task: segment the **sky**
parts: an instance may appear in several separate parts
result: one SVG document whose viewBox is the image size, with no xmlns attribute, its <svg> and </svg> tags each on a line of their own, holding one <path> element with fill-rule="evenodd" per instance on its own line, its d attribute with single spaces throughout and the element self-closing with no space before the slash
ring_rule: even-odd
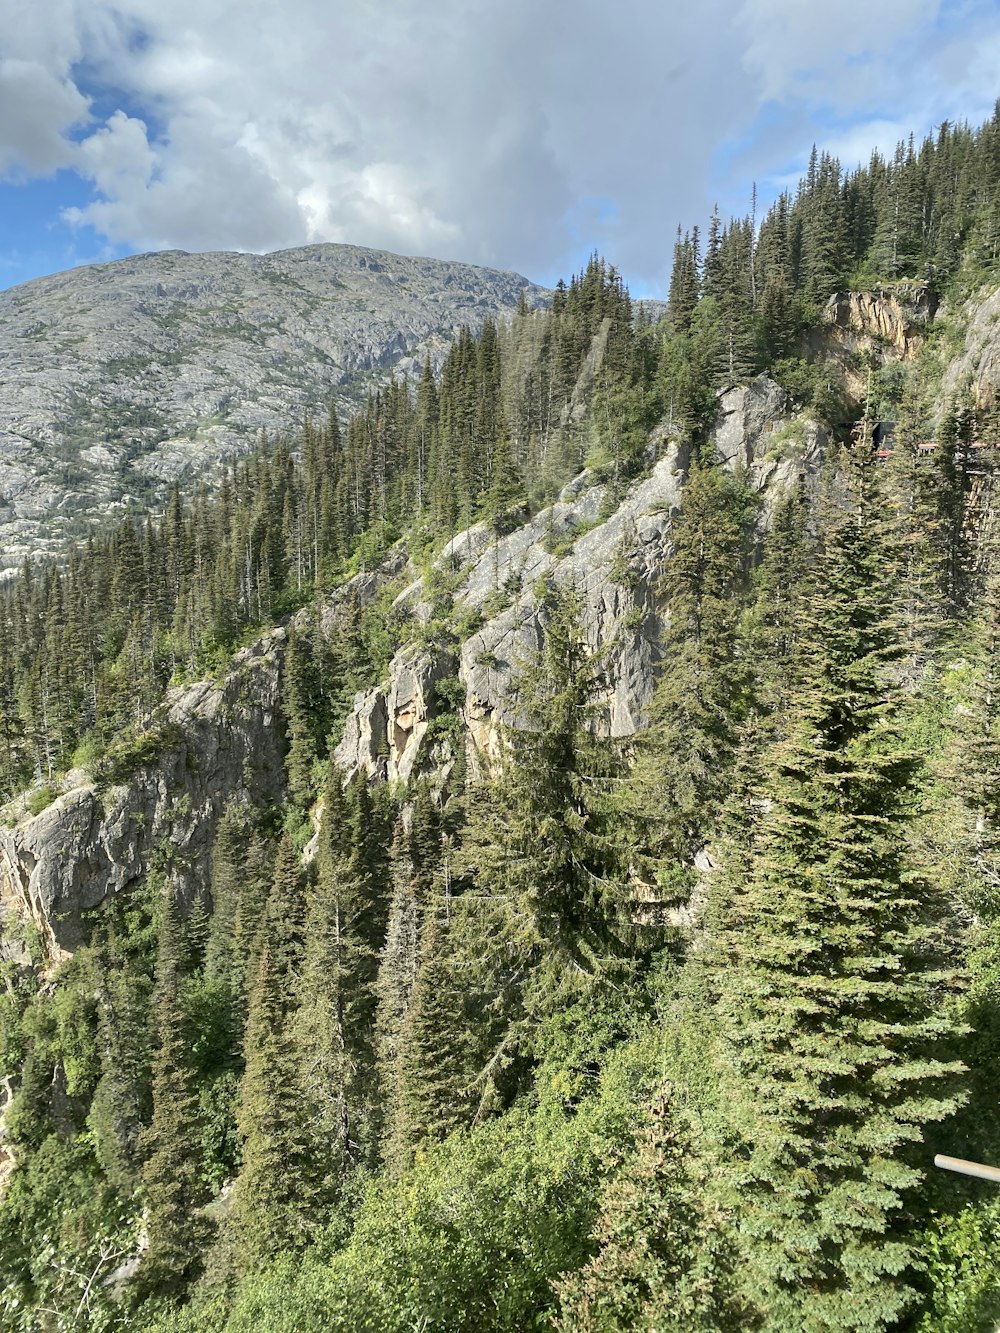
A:
<svg viewBox="0 0 1000 1333">
<path fill-rule="evenodd" d="M 754 183 L 764 204 L 798 178 L 814 142 L 853 166 L 912 132 L 919 138 L 946 120 L 983 121 L 1000 95 L 1000 0 L 698 0 L 422 0 L 36 0 L 0 0 L 0 288 L 76 265 L 156 249 L 265 251 L 334 240 L 513 269 L 547 285 L 579 269 L 594 249 L 617 265 L 636 295 L 665 295 L 675 228 L 705 222 L 714 202 L 725 215 L 748 211 Z"/>
</svg>

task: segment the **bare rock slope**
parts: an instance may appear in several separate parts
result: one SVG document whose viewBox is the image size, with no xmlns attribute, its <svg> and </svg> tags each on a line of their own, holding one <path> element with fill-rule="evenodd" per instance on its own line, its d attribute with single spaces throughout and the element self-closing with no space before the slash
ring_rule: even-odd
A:
<svg viewBox="0 0 1000 1333">
<path fill-rule="evenodd" d="M 266 255 L 164 252 L 73 270 L 0 292 L 0 571 L 34 550 L 56 549 L 127 504 L 154 505 L 173 482 L 198 480 L 265 430 L 287 430 L 308 411 L 323 413 L 332 397 L 346 410 L 373 380 L 417 369 L 427 353 L 438 363 L 462 324 L 478 331 L 486 318 L 512 314 L 523 291 L 530 306 L 544 301 L 545 293 L 516 274 L 344 245 L 318 245 Z"/>
<path fill-rule="evenodd" d="M 0 957 L 25 962 L 25 925 L 32 925 L 48 958 L 56 962 L 79 945 L 83 931 L 82 915 L 100 905 L 110 895 L 134 886 L 145 874 L 154 852 L 168 850 L 167 869 L 182 891 L 206 880 L 216 824 L 231 796 L 280 801 L 283 789 L 284 729 L 280 716 L 280 671 L 285 635 L 278 629 L 237 654 L 222 682 L 203 681 L 171 690 L 134 748 L 135 762 L 113 782 L 100 783 L 84 769 L 69 772 L 55 801 L 34 816 L 23 797 L 0 811 Z"/>
</svg>

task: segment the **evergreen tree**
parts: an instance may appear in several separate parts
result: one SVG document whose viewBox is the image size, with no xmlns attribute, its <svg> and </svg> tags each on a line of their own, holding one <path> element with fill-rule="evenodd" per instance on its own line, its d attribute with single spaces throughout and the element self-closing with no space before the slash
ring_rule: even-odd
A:
<svg viewBox="0 0 1000 1333">
<path fill-rule="evenodd" d="M 725 1236 L 725 1218 L 707 1197 L 705 1165 L 697 1159 L 693 1137 L 685 1128 L 667 1087 L 656 1096 L 632 1154 L 621 1163 L 604 1188 L 601 1212 L 594 1231 L 598 1254 L 580 1271 L 559 1281 L 560 1313 L 556 1326 L 566 1333 L 657 1333 L 672 1329 L 687 1333 L 745 1329 L 753 1326 L 748 1310 L 740 1307 L 732 1293 L 731 1257 Z"/>
<path fill-rule="evenodd" d="M 367 879 L 353 872 L 349 807 L 342 791 L 339 771 L 331 765 L 324 801 L 315 883 L 308 898 L 302 968 L 296 989 L 298 1009 L 293 1025 L 300 1058 L 300 1084 L 306 1105 L 314 1157 L 321 1179 L 317 1189 L 319 1204 L 328 1203 L 338 1196 L 346 1173 L 373 1145 L 371 1102 L 375 951 L 364 937 Z"/>
<path fill-rule="evenodd" d="M 675 332 L 685 333 L 690 329 L 691 319 L 697 304 L 699 293 L 699 285 L 697 241 L 697 229 L 693 238 L 689 233 L 682 237 L 679 226 L 674 247 L 673 264 L 670 284 L 669 317 Z"/>
<path fill-rule="evenodd" d="M 553 967 L 569 958 L 589 970 L 611 945 L 618 908 L 613 875 L 614 842 L 609 823 L 610 796 L 616 773 L 615 747 L 594 737 L 596 696 L 601 684 L 601 664 L 583 642 L 574 594 L 551 587 L 545 591 L 540 609 L 544 624 L 544 642 L 536 659 L 523 663 L 511 697 L 519 726 L 508 729 L 499 779 L 475 802 L 466 831 L 461 865 L 483 891 L 506 903 L 519 928 L 545 946 Z"/>
<path fill-rule="evenodd" d="M 379 1083 L 384 1092 L 391 1158 L 403 1157 L 414 1132 L 406 1126 L 412 1122 L 399 1105 L 405 1072 L 400 1065 L 408 1053 L 402 1035 L 420 965 L 420 939 L 422 926 L 432 901 L 441 847 L 441 819 L 428 789 L 422 786 L 417 793 L 407 820 L 402 814 L 397 822 L 392 849 L 393 882 L 385 944 L 381 954 L 377 982 L 376 1051 Z"/>
<path fill-rule="evenodd" d="M 135 1188 L 142 1160 L 140 1134 L 150 1115 L 151 1077 L 149 1061 L 150 980 L 131 966 L 112 941 L 104 941 L 97 949 L 100 984 L 98 1038 L 101 1070 L 101 1078 L 94 1093 L 88 1117 L 97 1156 L 108 1179 L 125 1192 Z"/>
<path fill-rule="evenodd" d="M 694 854 L 703 846 L 714 823 L 727 778 L 727 764 L 733 752 L 746 684 L 736 651 L 746 559 L 746 525 L 752 509 L 746 489 L 716 467 L 694 464 L 690 473 L 675 534 L 676 548 L 664 574 L 662 593 L 669 618 L 665 636 L 662 674 L 650 707 L 650 724 L 639 744 L 634 768 L 623 788 L 621 803 L 640 847 L 643 861 L 667 896 L 687 897 Z"/>
<path fill-rule="evenodd" d="M 153 1062 L 153 1119 L 142 1140 L 148 1154 L 142 1170 L 142 1189 L 145 1202 L 149 1242 L 141 1273 L 141 1285 L 146 1291 L 171 1292 L 182 1286 L 200 1263 L 201 1250 L 209 1229 L 197 1206 L 204 1201 L 204 1186 L 200 1176 L 200 1138 L 198 1120 L 198 1100 L 182 1016 L 176 967 L 170 967 L 162 978 L 158 992 L 156 1010 L 159 1046 Z"/>
<path fill-rule="evenodd" d="M 384 1154 L 391 1170 L 399 1171 L 410 1165 L 415 1152 L 444 1139 L 451 1131 L 472 1120 L 475 1108 L 476 1047 L 482 1043 L 482 1035 L 470 1031 L 470 998 L 459 952 L 453 945 L 448 920 L 439 909 L 427 913 L 421 934 L 420 957 L 414 982 L 399 1030 L 397 1058 L 394 1070 L 392 1111 Z"/>
<path fill-rule="evenodd" d="M 282 1250 L 301 1250 L 309 1240 L 315 1215 L 315 1143 L 309 1131 L 308 1115 L 300 1081 L 299 1052 L 289 1024 L 289 975 L 280 953 L 272 953 L 270 942 L 264 944 L 251 996 L 245 1043 L 246 1066 L 240 1089 L 237 1117 L 242 1143 L 242 1166 L 236 1184 L 229 1224 L 242 1271 L 250 1272 Z"/>
<path fill-rule="evenodd" d="M 718 985 L 721 1171 L 737 1208 L 748 1300 L 760 1302 L 765 1328 L 885 1329 L 916 1299 L 907 1272 L 915 1253 L 901 1226 L 904 1198 L 922 1176 L 911 1157 L 927 1123 L 945 1118 L 956 1106 L 948 1041 L 953 1025 L 941 1008 L 942 948 L 934 892 L 908 861 L 905 837 L 920 760 L 901 748 L 895 727 L 900 705 L 889 670 L 903 652 L 887 581 L 872 451 L 858 448 L 850 464 L 851 503 L 839 512 L 831 505 L 804 611 L 785 734 L 764 757 L 762 788 L 747 812 L 754 834 L 730 854 L 730 869 L 714 923 L 710 963 Z"/>
<path fill-rule="evenodd" d="M 157 1045 L 152 1062 L 152 1116 L 139 1141 L 145 1159 L 140 1176 L 149 1242 L 139 1277 L 139 1289 L 143 1294 L 178 1293 L 199 1266 L 201 1249 L 210 1229 L 197 1208 L 206 1196 L 200 1173 L 200 1132 L 195 1072 L 188 1025 L 182 1002 L 182 981 L 186 955 L 184 927 L 169 885 L 163 885 L 157 909 L 154 1009 Z"/>
</svg>

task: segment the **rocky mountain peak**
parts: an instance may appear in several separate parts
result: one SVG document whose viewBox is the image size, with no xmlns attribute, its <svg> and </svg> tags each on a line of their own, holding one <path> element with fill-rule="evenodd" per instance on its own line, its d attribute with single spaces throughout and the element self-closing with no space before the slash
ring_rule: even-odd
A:
<svg viewBox="0 0 1000 1333">
<path fill-rule="evenodd" d="M 308 413 L 324 413 L 331 399 L 346 413 L 373 381 L 418 371 L 426 355 L 439 364 L 461 325 L 478 332 L 486 319 L 511 315 L 522 293 L 530 306 L 545 302 L 546 292 L 516 274 L 348 245 L 324 244 L 269 254 L 158 252 L 64 272 L 0 292 L 0 569 L 13 567 L 28 554 L 57 549 L 128 507 L 158 507 L 167 488 L 211 477 L 224 459 L 246 448 L 262 431 L 281 432 Z"/>
</svg>

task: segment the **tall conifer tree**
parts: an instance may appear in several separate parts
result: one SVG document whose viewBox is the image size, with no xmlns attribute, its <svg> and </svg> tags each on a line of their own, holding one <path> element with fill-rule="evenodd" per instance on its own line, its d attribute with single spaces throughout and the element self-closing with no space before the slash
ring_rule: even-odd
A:
<svg viewBox="0 0 1000 1333">
<path fill-rule="evenodd" d="M 911 1155 L 927 1124 L 946 1117 L 956 1105 L 952 1082 L 959 1068 L 950 1056 L 951 1022 L 942 1009 L 941 940 L 936 895 L 908 860 L 906 836 L 920 760 L 902 748 L 896 727 L 901 702 L 890 672 L 903 651 L 887 578 L 880 496 L 872 451 L 861 443 L 847 463 L 851 494 L 846 509 L 829 497 L 821 548 L 803 612 L 785 734 L 764 756 L 761 789 L 744 810 L 755 831 L 732 850 L 707 962 L 716 978 L 720 1032 L 722 1178 L 730 1182 L 744 1249 L 747 1299 L 759 1298 L 764 1328 L 880 1330 L 892 1326 L 916 1297 L 906 1274 L 915 1251 L 900 1227 L 904 1198 L 922 1176 Z"/>
</svg>

